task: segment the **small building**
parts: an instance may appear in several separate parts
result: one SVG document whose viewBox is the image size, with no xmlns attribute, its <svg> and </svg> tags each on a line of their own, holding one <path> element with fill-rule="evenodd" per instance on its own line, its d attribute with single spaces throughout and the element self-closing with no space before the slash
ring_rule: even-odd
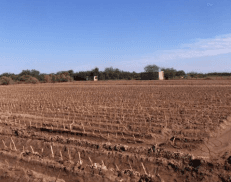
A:
<svg viewBox="0 0 231 182">
<path fill-rule="evenodd" d="M 94 81 L 98 81 L 98 76 L 94 76 Z"/>
<path fill-rule="evenodd" d="M 162 72 L 159 72 L 159 80 L 164 80 L 164 71 L 160 71 Z"/>
</svg>

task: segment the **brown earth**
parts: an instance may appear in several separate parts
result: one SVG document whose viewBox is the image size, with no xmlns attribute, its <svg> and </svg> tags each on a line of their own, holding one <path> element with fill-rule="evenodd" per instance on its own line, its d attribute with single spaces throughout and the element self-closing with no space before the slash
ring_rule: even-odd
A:
<svg viewBox="0 0 231 182">
<path fill-rule="evenodd" d="M 0 86 L 0 181 L 106 181 L 134 181 L 170 181 L 231 181 L 231 144 L 231 93 L 231 81 L 201 80 L 174 80 L 170 81 L 133 81 L 85 82 L 52 84 Z"/>
</svg>

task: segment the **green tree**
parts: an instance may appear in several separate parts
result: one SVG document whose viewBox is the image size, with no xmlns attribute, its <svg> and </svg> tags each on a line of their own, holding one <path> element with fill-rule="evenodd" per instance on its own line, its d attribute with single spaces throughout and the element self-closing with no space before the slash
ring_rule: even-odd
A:
<svg viewBox="0 0 231 182">
<path fill-rule="evenodd" d="M 108 67 L 110 68 L 105 68 L 104 72 L 105 72 L 109 73 L 114 71 L 113 67 Z"/>
<path fill-rule="evenodd" d="M 112 76 L 113 74 L 113 79 L 114 79 L 118 80 L 119 78 L 119 73 L 117 72 L 113 72 Z"/>
<path fill-rule="evenodd" d="M 9 77 L 15 74 L 9 73 L 4 73 L 0 75 L 0 77 L 4 76 Z"/>
<path fill-rule="evenodd" d="M 51 78 L 52 83 L 55 83 L 56 81 L 56 76 L 52 74 L 51 76 L 50 74 Z"/>
<path fill-rule="evenodd" d="M 40 72 L 34 69 L 33 68 L 30 72 L 30 75 L 33 77 L 38 77 L 40 74 Z"/>
<path fill-rule="evenodd" d="M 19 80 L 19 76 L 17 75 L 12 74 L 10 77 L 11 77 L 13 81 L 18 81 Z"/>
<path fill-rule="evenodd" d="M 105 76 L 103 72 L 100 72 L 98 76 L 98 80 L 105 80 Z"/>
<path fill-rule="evenodd" d="M 37 79 L 41 82 L 45 82 L 45 74 L 40 74 Z"/>
<path fill-rule="evenodd" d="M 14 83 L 12 79 L 10 77 L 2 76 L 0 79 L 0 85 L 9 85 Z"/>
<path fill-rule="evenodd" d="M 93 69 L 92 72 L 92 76 L 99 76 L 99 68 L 97 67 Z"/>
<path fill-rule="evenodd" d="M 122 70 L 119 75 L 119 79 L 124 79 L 124 72 Z"/>
<path fill-rule="evenodd" d="M 117 68 L 115 69 L 114 70 L 114 75 L 115 79 L 120 79 L 120 73 L 121 73 L 119 69 Z"/>
<path fill-rule="evenodd" d="M 159 72 L 159 68 L 160 69 L 157 65 L 153 64 L 154 65 L 148 65 L 144 68 L 145 72 Z"/>
<path fill-rule="evenodd" d="M 111 79 L 108 72 L 105 72 L 105 79 L 107 80 Z"/>
<path fill-rule="evenodd" d="M 21 74 L 20 72 L 19 75 L 19 76 L 28 75 L 32 74 L 31 73 L 30 70 L 26 69 L 28 70 L 22 70 Z"/>
<path fill-rule="evenodd" d="M 180 71 L 177 71 L 175 75 L 178 76 L 185 76 L 187 74 L 182 70 L 178 70 Z"/>
<path fill-rule="evenodd" d="M 70 70 L 66 71 L 70 74 L 68 75 L 73 78 L 74 72 L 73 70 Z"/>
<path fill-rule="evenodd" d="M 171 79 L 169 78 L 173 79 L 176 75 L 177 70 L 176 70 L 173 68 L 161 68 L 161 71 L 164 71 L 164 75 L 165 79 Z"/>
<path fill-rule="evenodd" d="M 186 74 L 190 76 L 190 77 L 195 78 L 198 74 L 199 73 L 193 71 Z"/>
</svg>

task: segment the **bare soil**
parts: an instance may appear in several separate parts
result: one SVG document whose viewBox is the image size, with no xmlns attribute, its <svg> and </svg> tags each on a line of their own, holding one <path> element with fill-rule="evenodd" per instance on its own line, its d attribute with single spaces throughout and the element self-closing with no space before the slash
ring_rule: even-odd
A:
<svg viewBox="0 0 231 182">
<path fill-rule="evenodd" d="M 60 84 L 18 85 L 0 87 L 0 181 L 43 181 L 50 182 L 95 181 L 100 182 L 129 181 L 133 182 L 144 181 L 163 181 L 167 182 L 184 181 L 231 181 L 231 93 L 231 81 L 203 80 L 173 80 L 171 81 L 139 81 L 79 82 Z"/>
</svg>

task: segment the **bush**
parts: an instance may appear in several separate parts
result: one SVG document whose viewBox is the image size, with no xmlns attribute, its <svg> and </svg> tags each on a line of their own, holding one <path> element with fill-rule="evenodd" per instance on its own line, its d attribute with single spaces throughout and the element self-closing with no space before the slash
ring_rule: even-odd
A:
<svg viewBox="0 0 231 182">
<path fill-rule="evenodd" d="M 47 83 L 51 83 L 52 79 L 51 81 L 51 75 L 44 75 L 44 82 Z"/>
<path fill-rule="evenodd" d="M 18 81 L 20 76 L 16 75 L 11 75 L 12 80 L 16 82 Z"/>
<path fill-rule="evenodd" d="M 40 81 L 36 78 L 31 76 L 32 77 L 30 77 L 24 82 L 27 83 L 38 84 L 39 82 Z"/>
<path fill-rule="evenodd" d="M 23 75 L 19 77 L 19 81 L 24 82 L 32 76 L 29 75 Z"/>
<path fill-rule="evenodd" d="M 56 80 L 60 82 L 69 82 L 73 81 L 73 78 L 68 75 L 64 74 L 59 74 L 61 75 L 56 75 Z"/>
<path fill-rule="evenodd" d="M 39 82 L 43 83 L 41 82 L 45 82 L 45 76 L 46 75 L 42 74 L 36 77 L 39 81 Z"/>
<path fill-rule="evenodd" d="M 24 76 L 20 76 L 19 79 L 20 82 L 31 83 L 35 84 L 40 82 L 39 81 L 37 78 L 36 78 L 29 75 L 22 75 Z"/>
<path fill-rule="evenodd" d="M 73 78 L 70 76 L 66 74 L 62 73 L 62 74 L 55 75 L 49 74 L 51 75 L 46 75 L 44 76 L 44 80 L 46 83 L 50 83 L 53 82 L 51 83 L 60 82 L 69 82 L 73 81 Z"/>
<path fill-rule="evenodd" d="M 14 83 L 12 79 L 10 77 L 2 76 L 0 79 L 0 85 L 9 85 Z"/>
<path fill-rule="evenodd" d="M 160 73 L 156 72 L 142 72 L 141 75 L 141 80 L 158 80 L 159 79 L 159 75 L 158 74 Z"/>
</svg>

